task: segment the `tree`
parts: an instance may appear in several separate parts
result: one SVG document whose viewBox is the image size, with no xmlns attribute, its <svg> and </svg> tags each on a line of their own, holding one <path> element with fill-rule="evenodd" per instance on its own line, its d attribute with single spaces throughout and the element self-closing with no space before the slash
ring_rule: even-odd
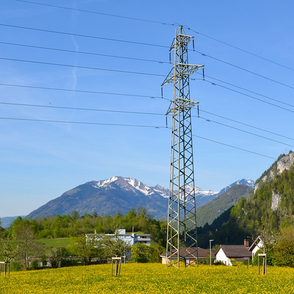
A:
<svg viewBox="0 0 294 294">
<path fill-rule="evenodd" d="M 13 241 L 11 236 L 6 237 L 8 238 L 0 238 L 0 254 L 3 258 L 5 262 L 10 262 L 15 259 L 15 258 L 18 254 L 18 249 L 16 245 Z"/>
<path fill-rule="evenodd" d="M 81 257 L 82 261 L 83 264 L 86 265 L 90 264 L 93 257 L 97 257 L 98 255 L 98 251 L 97 249 L 95 240 L 87 240 L 86 236 L 84 235 L 80 235 L 82 236 L 76 237 L 71 239 L 71 243 L 69 248 L 69 252 L 73 255 Z"/>
<path fill-rule="evenodd" d="M 279 236 L 277 245 L 276 246 L 274 251 L 275 263 L 276 265 L 281 266 L 287 266 L 294 267 L 294 227 L 290 226 L 282 229 Z"/>
<path fill-rule="evenodd" d="M 30 225 L 24 222 L 20 222 L 17 226 L 14 227 L 14 232 L 13 230 L 14 238 L 15 239 L 18 249 L 18 257 L 19 259 L 22 263 L 25 269 L 29 269 L 29 264 L 30 258 L 34 258 L 44 256 L 45 250 L 45 246 L 43 243 L 35 241 L 34 233 Z"/>
<path fill-rule="evenodd" d="M 147 245 L 138 243 L 134 245 L 133 244 L 131 252 L 132 256 L 132 260 L 139 263 L 145 263 L 149 262 L 149 249 Z"/>
<path fill-rule="evenodd" d="M 63 248 L 50 248 L 50 252 L 48 256 L 48 260 L 50 263 L 52 268 L 56 268 L 60 266 L 62 261 L 67 255 L 67 251 Z"/>
<path fill-rule="evenodd" d="M 121 240 L 120 240 L 115 236 L 116 237 L 106 236 L 101 236 L 99 239 L 98 244 L 99 248 L 103 251 L 103 254 L 104 258 L 119 257 L 124 256 L 126 252 L 130 251 L 131 246 L 127 244 Z"/>
</svg>

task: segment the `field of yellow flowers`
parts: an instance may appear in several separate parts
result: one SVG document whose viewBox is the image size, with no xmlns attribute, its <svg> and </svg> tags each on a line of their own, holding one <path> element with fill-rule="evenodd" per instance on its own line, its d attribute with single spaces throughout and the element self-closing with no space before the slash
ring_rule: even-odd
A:
<svg viewBox="0 0 294 294">
<path fill-rule="evenodd" d="M 258 267 L 234 266 L 235 267 L 218 266 L 207 266 L 203 265 L 192 267 L 178 269 L 159 264 L 122 264 L 120 276 L 111 276 L 111 265 L 108 264 L 104 265 L 96 265 L 84 267 L 74 267 L 22 272 L 11 272 L 10 277 L 4 277 L 2 272 L 0 279 L 0 294 L 29 293 L 55 293 L 142 293 L 227 293 L 294 293 L 294 269 L 290 268 L 268 267 L 266 275 L 258 275 Z"/>
</svg>

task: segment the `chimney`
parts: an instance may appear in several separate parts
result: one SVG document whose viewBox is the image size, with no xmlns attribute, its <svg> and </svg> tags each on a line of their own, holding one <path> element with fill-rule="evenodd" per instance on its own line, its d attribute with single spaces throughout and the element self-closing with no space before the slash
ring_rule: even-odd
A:
<svg viewBox="0 0 294 294">
<path fill-rule="evenodd" d="M 244 245 L 245 247 L 249 247 L 249 240 L 245 239 L 244 240 Z"/>
</svg>

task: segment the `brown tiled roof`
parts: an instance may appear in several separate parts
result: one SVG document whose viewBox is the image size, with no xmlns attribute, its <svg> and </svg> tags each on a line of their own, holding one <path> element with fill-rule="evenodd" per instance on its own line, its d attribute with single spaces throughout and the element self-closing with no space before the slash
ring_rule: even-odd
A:
<svg viewBox="0 0 294 294">
<path fill-rule="evenodd" d="M 228 258 L 236 258 L 251 257 L 251 252 L 248 251 L 249 247 L 245 247 L 244 245 L 220 245 L 216 253 L 217 254 L 220 249 L 222 249 Z"/>
</svg>

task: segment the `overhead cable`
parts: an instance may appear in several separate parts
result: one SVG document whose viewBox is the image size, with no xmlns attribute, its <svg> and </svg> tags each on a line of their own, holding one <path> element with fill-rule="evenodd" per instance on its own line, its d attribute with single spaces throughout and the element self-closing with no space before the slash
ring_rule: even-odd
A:
<svg viewBox="0 0 294 294">
<path fill-rule="evenodd" d="M 39 5 L 56 8 L 70 10 L 75 11 L 88 13 L 92 14 L 101 15 L 112 17 L 120 18 L 125 19 L 139 21 L 143 22 L 159 24 L 164 25 L 174 26 L 176 24 L 150 20 L 141 18 L 137 18 L 125 16 L 117 15 L 113 14 L 105 13 L 89 10 L 73 8 L 64 6 L 56 5 L 49 4 L 36 2 L 32 1 L 22 0 L 16 0 L 14 1 Z"/>
<path fill-rule="evenodd" d="M 256 95 L 266 98 L 266 99 L 274 101 L 287 106 L 294 107 L 294 105 L 292 104 L 287 103 L 282 101 L 268 96 L 260 93 L 258 93 L 254 91 L 236 85 L 219 79 L 208 75 L 205 76 L 207 77 L 220 82 L 227 85 L 231 86 Z M 215 85 L 217 84 L 210 82 L 211 83 Z M 190 80 L 194 80 L 196 79 L 192 79 Z M 195 73 L 199 74 L 198 72 Z M 197 80 L 199 80 L 198 78 Z"/>
<path fill-rule="evenodd" d="M 133 74 L 144 75 L 153 76 L 164 77 L 164 75 L 162 74 L 151 73 L 139 72 L 123 70 L 113 69 L 100 68 L 96 67 L 87 66 L 75 65 L 58 63 L 48 62 L 31 60 L 19 59 L 12 58 L 8 58 L 0 57 L 0 60 L 4 60 L 18 62 L 29 63 L 38 64 L 55 66 L 66 67 L 77 68 L 81 69 L 94 70 L 105 71 L 123 73 Z"/>
<path fill-rule="evenodd" d="M 36 28 L 32 27 L 14 25 L 8 24 L 0 23 L 0 26 L 14 28 L 28 30 L 43 32 L 50 33 L 79 37 L 95 39 L 103 40 L 108 41 L 119 42 L 132 44 L 148 46 L 164 48 L 169 48 L 169 46 L 155 44 L 149 43 L 140 42 L 125 40 L 121 39 L 109 38 L 91 35 L 79 34 L 75 33 L 58 31 L 54 30 Z"/>
<path fill-rule="evenodd" d="M 137 18 L 126 16 L 111 14 L 94 11 L 62 6 L 43 3 L 33 1 L 23 0 L 15 0 L 15 1 L 50 7 L 69 10 L 87 13 L 112 17 L 130 20 L 151 23 L 172 26 L 179 26 L 179 24 L 177 23 L 169 23 L 160 21 L 148 20 L 150 19 Z M 183 25 L 184 28 L 199 35 L 203 36 L 216 42 L 220 43 L 237 50 L 265 61 L 284 68 L 289 70 L 294 71 L 294 69 L 257 54 L 244 49 L 226 42 L 195 30 L 190 27 L 187 25 Z"/>
<path fill-rule="evenodd" d="M 34 104 L 24 103 L 8 102 L 4 102 L 0 101 L 0 105 L 18 106 L 27 107 L 49 108 L 54 109 L 82 111 L 104 112 L 111 113 L 133 114 L 142 115 L 144 115 L 165 116 L 165 114 L 163 113 L 146 112 L 121 110 L 105 109 L 90 108 L 78 107 L 60 106 L 54 105 Z M 241 132 L 274 142 L 278 143 L 292 147 L 294 147 L 293 145 L 286 143 L 273 139 L 257 134 L 238 128 L 222 123 L 212 120 L 212 119 L 199 116 L 191 116 L 194 117 L 199 118 L 206 121 L 210 123 L 214 123 L 220 125 L 224 127 L 230 128 L 235 130 Z M 275 133 L 271 132 L 269 132 L 269 133 L 289 139 L 294 141 L 294 138 L 285 137 Z M 258 129 L 267 132 L 269 131 L 267 131 L 262 129 Z M 214 115 L 214 114 L 207 112 L 205 113 L 208 113 Z M 201 112 L 205 112 L 205 111 L 201 110 Z"/>
<path fill-rule="evenodd" d="M 208 57 L 212 59 L 220 62 L 225 64 L 243 71 L 248 73 L 259 77 L 280 85 L 291 89 L 294 89 L 294 86 L 289 85 L 273 79 L 257 73 L 250 70 L 246 69 L 242 67 L 220 59 L 207 54 L 201 52 L 196 50 L 192 50 L 195 52 L 202 55 L 203 56 Z"/>
<path fill-rule="evenodd" d="M 165 129 L 169 129 L 171 128 L 166 128 L 166 126 L 155 126 L 145 125 L 123 124 L 112 124 L 108 123 L 90 122 L 67 121 L 55 120 L 34 119 L 28 118 L 24 118 L 4 117 L 0 117 L 0 120 L 10 120 L 21 121 L 34 122 L 55 123 L 73 124 L 92 125 L 108 126 L 123 127 L 135 127 L 146 128 Z M 268 158 L 272 159 L 276 159 L 275 158 L 259 153 L 242 148 L 238 147 L 225 143 L 210 139 L 196 135 L 192 136 L 195 137 L 205 140 L 228 147 L 240 150 L 249 153 Z"/>
<path fill-rule="evenodd" d="M 67 35 L 69 35 L 79 37 L 89 38 L 100 39 L 108 41 L 122 42 L 125 43 L 140 45 L 157 47 L 164 48 L 169 48 L 168 46 L 149 43 L 140 42 L 118 39 L 101 37 L 97 36 L 72 33 L 67 32 L 63 32 L 52 30 L 35 28 L 22 26 L 13 25 L 0 23 L 0 26 L 4 26 L 9 27 L 21 29 L 31 30 L 45 32 Z M 294 87 L 290 85 L 281 82 L 265 76 L 254 72 L 237 65 L 235 65 L 231 63 L 212 56 L 201 52 L 196 50 L 192 50 L 195 52 L 204 56 L 223 63 L 248 73 L 259 77 L 288 88 L 294 89 Z"/>
<path fill-rule="evenodd" d="M 16 84 L 4 83 L 0 83 L 0 86 L 16 87 L 25 88 L 35 89 L 46 90 L 60 91 L 71 92 L 79 93 L 92 94 L 111 95 L 118 96 L 134 97 L 138 97 L 156 99 L 162 99 L 170 101 L 171 100 L 160 96 L 143 95 L 137 94 L 124 93 L 110 92 L 96 91 L 90 90 L 70 89 L 61 88 L 49 87 L 38 86 L 24 85 Z"/>
<path fill-rule="evenodd" d="M 208 35 L 195 30 L 187 26 L 184 26 L 184 27 L 193 32 L 199 35 L 203 36 L 212 40 L 230 47 L 245 53 L 253 56 L 257 58 L 261 59 L 265 61 L 273 64 L 284 68 L 289 70 L 294 71 L 294 69 L 272 60 L 264 57 L 260 55 L 253 53 L 249 51 L 236 46 L 228 43 L 216 38 L 212 37 Z"/>
<path fill-rule="evenodd" d="M 126 59 L 140 61 L 150 62 L 159 63 L 164 64 L 162 63 L 171 64 L 169 63 L 171 62 L 148 59 L 131 57 L 114 55 L 104 54 L 92 52 L 88 52 L 77 50 L 64 49 L 60 48 L 47 47 L 34 45 L 24 44 L 15 43 L 7 42 L 0 41 L 0 44 L 15 46 L 19 46 L 24 47 L 38 49 L 55 51 L 71 53 L 78 54 L 90 55 L 95 56 L 100 56 L 113 58 Z"/>
</svg>

